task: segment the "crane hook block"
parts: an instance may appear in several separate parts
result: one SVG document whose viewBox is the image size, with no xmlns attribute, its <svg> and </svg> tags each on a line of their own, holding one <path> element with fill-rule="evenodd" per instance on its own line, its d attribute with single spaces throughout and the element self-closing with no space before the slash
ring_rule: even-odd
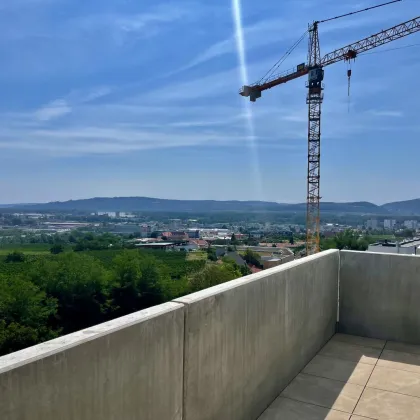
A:
<svg viewBox="0 0 420 420">
<path fill-rule="evenodd" d="M 348 78 L 350 78 L 352 74 L 352 70 L 350 68 L 349 70 L 348 68 L 347 73 Z"/>
</svg>

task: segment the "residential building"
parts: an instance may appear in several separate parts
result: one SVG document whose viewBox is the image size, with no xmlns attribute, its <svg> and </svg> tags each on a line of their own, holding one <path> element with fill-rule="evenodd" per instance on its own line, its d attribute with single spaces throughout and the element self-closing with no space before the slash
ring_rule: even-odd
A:
<svg viewBox="0 0 420 420">
<path fill-rule="evenodd" d="M 378 229 L 379 224 L 377 219 L 369 219 L 368 221 L 367 219 L 366 225 L 367 229 L 374 229 L 372 230 Z"/>
<path fill-rule="evenodd" d="M 207 249 L 209 247 L 209 243 L 207 241 L 200 239 L 190 239 L 189 241 L 190 245 L 192 243 L 198 246 L 199 249 Z"/>
<path fill-rule="evenodd" d="M 200 237 L 200 233 L 199 229 L 188 229 L 186 232 L 188 235 L 190 239 L 199 239 Z"/>
<path fill-rule="evenodd" d="M 392 219 L 385 219 L 384 222 L 383 227 L 384 225 L 384 229 L 391 230 L 393 230 L 395 228 L 396 224 L 396 220 Z"/>
<path fill-rule="evenodd" d="M 163 232 L 161 236 L 167 238 L 167 240 L 174 241 L 184 241 L 189 239 L 189 237 L 187 233 L 183 231 L 166 231 L 168 232 Z"/>
<path fill-rule="evenodd" d="M 416 220 L 406 220 L 408 221 L 404 221 L 404 227 L 408 229 L 410 229 L 417 230 L 418 226 L 418 221 Z"/>
</svg>

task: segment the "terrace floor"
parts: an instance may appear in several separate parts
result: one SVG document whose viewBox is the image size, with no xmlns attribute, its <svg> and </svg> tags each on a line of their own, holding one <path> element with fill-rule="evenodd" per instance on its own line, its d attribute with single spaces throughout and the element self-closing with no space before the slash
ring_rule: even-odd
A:
<svg viewBox="0 0 420 420">
<path fill-rule="evenodd" d="M 259 420 L 363 420 L 369 419 L 382 420 L 420 420 L 420 346 L 340 334 L 336 334 L 289 385 L 268 409 L 260 416 Z"/>
</svg>

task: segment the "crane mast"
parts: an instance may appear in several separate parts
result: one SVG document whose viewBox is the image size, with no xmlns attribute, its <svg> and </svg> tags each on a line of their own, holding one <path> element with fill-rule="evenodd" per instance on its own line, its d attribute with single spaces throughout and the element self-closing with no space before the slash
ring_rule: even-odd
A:
<svg viewBox="0 0 420 420">
<path fill-rule="evenodd" d="M 324 71 L 321 66 L 321 59 L 318 30 L 318 23 L 316 22 L 309 28 L 308 69 L 309 71 L 306 86 L 308 90 L 307 98 L 308 110 L 308 141 L 307 194 L 306 245 L 307 255 L 315 253 L 319 251 L 320 240 L 319 236 L 320 226 L 320 173 L 321 111 L 323 99 L 323 85 Z"/>
<path fill-rule="evenodd" d="M 348 15 L 343 15 L 335 18 L 314 22 L 308 29 L 309 39 L 307 63 L 302 63 L 295 68 L 280 74 L 271 74 L 253 85 L 243 86 L 239 93 L 245 97 L 249 97 L 250 101 L 254 102 L 261 97 L 262 92 L 295 79 L 308 75 L 306 86 L 308 90 L 307 96 L 308 112 L 308 155 L 307 178 L 307 207 L 306 230 L 306 250 L 308 255 L 319 252 L 320 248 L 320 180 L 321 136 L 321 116 L 324 86 L 323 82 L 324 76 L 324 67 L 342 61 L 349 61 L 356 58 L 359 54 L 420 31 L 420 16 L 370 36 L 329 53 L 321 58 L 318 28 L 319 23 L 343 17 Z M 394 0 L 385 4 L 362 10 L 364 11 L 400 1 Z M 347 14 L 354 14 L 362 11 Z"/>
</svg>

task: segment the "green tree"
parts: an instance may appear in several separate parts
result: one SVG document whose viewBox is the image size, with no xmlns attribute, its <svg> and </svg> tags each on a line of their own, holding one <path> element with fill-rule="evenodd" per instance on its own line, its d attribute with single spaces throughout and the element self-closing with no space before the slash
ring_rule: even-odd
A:
<svg viewBox="0 0 420 420">
<path fill-rule="evenodd" d="M 117 315 L 121 316 L 137 310 L 141 305 L 141 280 L 142 274 L 140 264 L 140 260 L 137 255 L 128 251 L 125 251 L 115 257 L 113 261 L 113 277 L 114 283 L 112 291 L 112 297 Z"/>
<path fill-rule="evenodd" d="M 50 319 L 55 315 L 57 308 L 56 300 L 49 297 L 34 284 L 20 277 L 9 278 L 1 275 L 0 280 L 0 355 L 2 355 L 19 350 L 32 345 L 54 338 L 58 335 L 58 331 L 53 329 L 49 325 Z"/>
<path fill-rule="evenodd" d="M 58 304 L 56 326 L 62 328 L 65 334 L 89 327 L 104 321 L 108 318 L 109 308 L 109 303 L 108 299 L 110 286 L 108 272 L 104 269 L 99 261 L 89 256 L 76 253 L 64 253 L 56 256 L 52 260 L 42 259 L 35 263 L 27 275 L 29 280 L 43 290 L 50 296 L 56 299 Z"/>
<path fill-rule="evenodd" d="M 220 284 L 237 278 L 243 275 L 230 264 L 224 264 L 220 265 L 216 264 L 208 264 L 204 269 L 198 272 L 191 276 L 189 283 L 190 283 L 191 291 L 197 291 Z"/>
<path fill-rule="evenodd" d="M 208 249 L 207 247 L 208 259 L 209 260 L 214 262 L 217 261 L 217 257 L 215 249 L 209 247 Z"/>
<path fill-rule="evenodd" d="M 179 279 L 172 279 L 168 267 L 160 261 L 152 256 L 131 251 L 125 250 L 114 259 L 113 264 L 113 276 L 114 284 L 112 292 L 113 303 L 119 316 L 143 309 L 168 301 L 185 294 L 188 286 L 185 276 L 183 276 Z"/>
<path fill-rule="evenodd" d="M 11 253 L 10 253 L 6 256 L 5 261 L 7 263 L 17 263 L 24 262 L 25 260 L 25 255 L 21 252 L 15 251 Z"/>
<path fill-rule="evenodd" d="M 335 237 L 321 240 L 321 249 L 323 250 L 335 248 L 340 250 L 344 249 L 351 250 L 365 251 L 368 247 L 368 242 L 366 239 L 350 229 L 346 230 L 346 231 L 338 233 Z"/>
<path fill-rule="evenodd" d="M 51 254 L 56 255 L 64 252 L 64 248 L 63 245 L 57 243 L 51 247 L 50 250 Z"/>
<path fill-rule="evenodd" d="M 250 249 L 247 249 L 243 257 L 245 261 L 249 264 L 251 264 L 261 268 L 262 266 L 259 254 L 255 252 Z"/>
</svg>

